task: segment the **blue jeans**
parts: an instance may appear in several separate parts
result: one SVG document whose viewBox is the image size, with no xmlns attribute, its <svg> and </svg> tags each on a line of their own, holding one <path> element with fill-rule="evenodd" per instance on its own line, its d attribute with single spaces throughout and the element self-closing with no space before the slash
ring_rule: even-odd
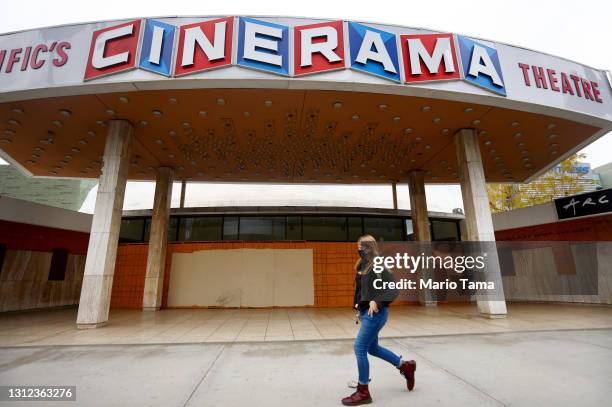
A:
<svg viewBox="0 0 612 407">
<path fill-rule="evenodd" d="M 358 374 L 358 380 L 360 384 L 369 384 L 369 368 L 368 353 L 373 356 L 380 358 L 388 362 L 394 366 L 399 367 L 401 358 L 391 351 L 383 347 L 378 344 L 378 334 L 387 321 L 389 312 L 387 307 L 381 307 L 378 312 L 369 317 L 367 310 L 360 311 L 361 326 L 354 343 L 354 350 L 357 360 Z"/>
</svg>

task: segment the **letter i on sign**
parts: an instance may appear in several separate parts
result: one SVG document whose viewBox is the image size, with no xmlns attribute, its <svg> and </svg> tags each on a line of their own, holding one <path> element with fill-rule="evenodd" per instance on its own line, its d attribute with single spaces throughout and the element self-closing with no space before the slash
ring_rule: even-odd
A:
<svg viewBox="0 0 612 407">
<path fill-rule="evenodd" d="M 161 75 L 170 76 L 172 72 L 172 61 L 174 45 L 175 31 L 175 26 L 159 21 L 147 19 L 145 22 L 139 63 L 139 67 Z"/>
</svg>

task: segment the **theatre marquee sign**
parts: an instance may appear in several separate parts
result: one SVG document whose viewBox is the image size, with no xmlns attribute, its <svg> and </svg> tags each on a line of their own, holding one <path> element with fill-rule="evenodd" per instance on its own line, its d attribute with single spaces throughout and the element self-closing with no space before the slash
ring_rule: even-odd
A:
<svg viewBox="0 0 612 407">
<path fill-rule="evenodd" d="M 373 85 L 392 93 L 402 93 L 401 88 L 416 94 L 430 92 L 452 92 L 457 99 L 461 94 L 497 98 L 502 105 L 505 99 L 569 110 L 612 121 L 611 88 L 605 72 L 546 54 L 462 35 L 378 24 L 277 17 L 228 17 L 217 18 L 195 17 L 144 19 L 72 25 L 0 35 L 0 101 L 3 93 L 71 86 L 84 87 L 101 83 L 158 82 L 157 88 L 172 87 L 171 81 L 186 79 L 213 80 L 277 79 L 324 82 L 334 89 L 333 82 L 356 90 L 363 85 Z"/>
</svg>

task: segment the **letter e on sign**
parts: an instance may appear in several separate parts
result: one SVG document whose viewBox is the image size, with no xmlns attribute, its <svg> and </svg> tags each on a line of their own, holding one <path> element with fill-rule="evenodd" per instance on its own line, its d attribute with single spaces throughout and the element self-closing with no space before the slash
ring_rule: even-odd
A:
<svg viewBox="0 0 612 407">
<path fill-rule="evenodd" d="M 460 79 L 461 75 L 459 67 L 455 45 L 452 34 L 427 34 L 423 35 L 401 35 L 401 48 L 403 57 L 406 82 L 416 82 L 446 80 Z"/>
<path fill-rule="evenodd" d="M 331 70 L 344 69 L 344 50 L 343 27 L 342 21 L 335 21 L 294 27 L 294 72 L 296 76 Z"/>
<path fill-rule="evenodd" d="M 94 31 L 91 42 L 89 54 L 84 76 L 84 80 L 89 80 L 109 74 L 129 70 L 135 68 L 136 64 L 136 56 L 138 48 L 138 42 L 141 25 L 141 20 L 136 20 Z"/>
</svg>

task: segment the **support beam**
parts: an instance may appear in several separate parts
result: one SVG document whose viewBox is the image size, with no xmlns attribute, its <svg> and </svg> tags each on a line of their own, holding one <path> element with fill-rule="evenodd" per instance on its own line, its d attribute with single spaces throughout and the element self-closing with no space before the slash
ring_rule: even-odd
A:
<svg viewBox="0 0 612 407">
<path fill-rule="evenodd" d="M 455 141 L 461 189 L 464 206 L 467 241 L 494 242 L 495 238 L 480 150 L 476 132 L 471 129 L 461 129 L 455 135 Z M 496 288 L 495 293 L 487 297 L 477 298 L 479 312 L 484 316 L 491 318 L 504 317 L 507 313 L 499 262 L 494 243 L 488 243 L 482 247 L 487 253 L 486 271 L 487 275 L 487 281 L 494 281 Z"/>
<path fill-rule="evenodd" d="M 394 181 L 392 184 L 392 193 L 393 205 L 393 209 L 397 210 L 398 209 L 397 192 L 397 183 Z"/>
<path fill-rule="evenodd" d="M 103 165 L 99 182 L 89 241 L 77 318 L 77 328 L 95 328 L 106 324 L 108 317 L 116 256 L 127 177 L 133 129 L 131 124 L 124 120 L 113 120 L 109 122 L 103 159 Z"/>
<path fill-rule="evenodd" d="M 425 190 L 424 175 L 423 171 L 413 171 L 408 174 L 411 211 L 411 216 L 413 228 L 413 234 L 416 244 L 421 243 L 421 248 L 417 251 L 428 254 L 431 250 L 431 238 L 426 198 Z M 422 305 L 431 306 L 436 306 L 437 302 L 432 291 L 427 289 L 419 290 L 419 300 Z M 418 271 L 418 278 L 426 280 L 434 277 L 432 271 L 427 269 L 423 269 Z"/>
<path fill-rule="evenodd" d="M 186 180 L 182 180 L 181 184 L 180 203 L 179 207 L 182 208 L 184 208 L 185 201 L 186 187 Z"/>
<path fill-rule="evenodd" d="M 425 191 L 424 174 L 422 171 L 413 171 L 408 174 L 411 211 L 411 215 L 413 227 L 414 239 L 416 241 L 431 241 L 431 238 L 426 199 Z"/>
<path fill-rule="evenodd" d="M 164 273 L 168 235 L 168 230 L 171 202 L 173 182 L 173 170 L 168 167 L 159 167 L 157 173 L 153 210 L 150 232 L 146 273 L 143 297 L 143 310 L 149 310 L 154 311 L 161 308 Z"/>
</svg>

